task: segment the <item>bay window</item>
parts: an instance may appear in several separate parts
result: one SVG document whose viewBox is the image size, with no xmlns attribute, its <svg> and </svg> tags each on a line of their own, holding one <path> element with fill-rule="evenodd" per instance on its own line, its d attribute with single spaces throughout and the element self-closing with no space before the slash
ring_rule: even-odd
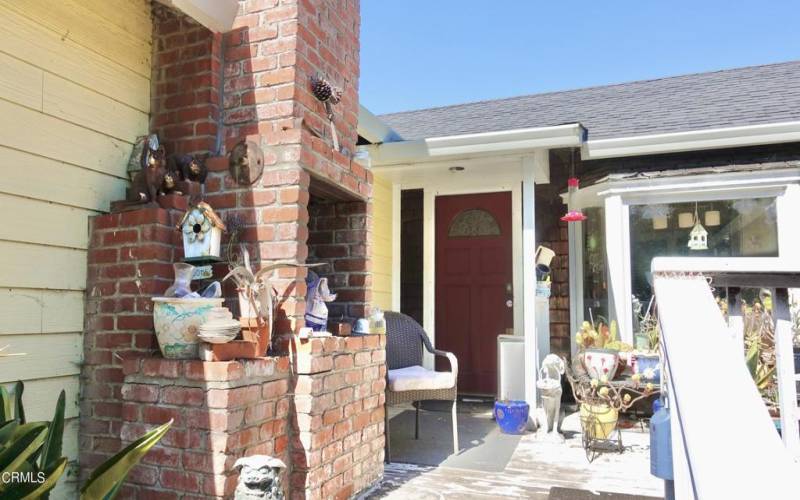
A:
<svg viewBox="0 0 800 500">
<path fill-rule="evenodd" d="M 651 261 L 656 257 L 783 257 L 800 254 L 800 232 L 795 227 L 800 211 L 800 172 L 794 170 L 658 177 L 631 180 L 609 178 L 584 188 L 573 199 L 589 218 L 570 232 L 570 253 L 574 252 L 570 294 L 573 332 L 590 314 L 617 321 L 622 340 L 632 343 L 637 324 L 635 317 L 638 305 L 646 308 L 652 296 Z"/>
</svg>

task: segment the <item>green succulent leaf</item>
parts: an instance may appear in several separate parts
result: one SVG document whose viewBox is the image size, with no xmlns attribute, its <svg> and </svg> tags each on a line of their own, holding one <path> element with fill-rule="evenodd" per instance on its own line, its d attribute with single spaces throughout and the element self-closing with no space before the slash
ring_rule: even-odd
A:
<svg viewBox="0 0 800 500">
<path fill-rule="evenodd" d="M 160 440 L 169 429 L 173 422 L 171 419 L 169 422 L 151 430 L 98 467 L 92 474 L 81 490 L 81 500 L 108 500 L 113 499 L 130 471 L 153 446 Z"/>
<path fill-rule="evenodd" d="M 20 425 L 13 434 L 11 443 L 4 449 L 0 453 L 0 475 L 20 470 L 20 468 L 25 468 L 29 469 L 32 467 L 27 462 L 36 458 L 46 438 L 48 425 L 44 423 L 38 422 L 29 424 Z M 0 492 L 4 491 L 10 487 L 10 484 L 0 481 Z"/>
<path fill-rule="evenodd" d="M 759 354 L 759 345 L 758 341 L 752 341 L 747 351 L 745 357 L 746 365 L 750 374 L 754 381 L 757 379 L 757 370 Z"/>
<path fill-rule="evenodd" d="M 0 425 L 0 450 L 4 449 L 9 443 L 12 437 L 19 426 L 19 422 L 15 420 L 10 420 Z"/>
<path fill-rule="evenodd" d="M 57 401 L 55 412 L 47 433 L 47 438 L 42 449 L 39 466 L 43 470 L 50 470 L 56 466 L 62 456 L 62 449 L 65 414 L 65 391 L 62 390 Z"/>
<path fill-rule="evenodd" d="M 5 386 L 0 384 L 0 421 L 6 421 L 14 419 L 13 410 L 13 404 L 12 399 L 8 391 Z"/>
<path fill-rule="evenodd" d="M 24 384 L 21 380 L 16 382 L 15 387 L 14 393 L 15 405 L 15 418 L 22 424 L 26 424 L 25 414 L 22 399 L 23 394 L 24 390 Z"/>
<path fill-rule="evenodd" d="M 5 492 L 3 498 L 7 498 L 10 500 L 38 500 L 48 498 L 50 491 L 56 486 L 66 467 L 68 459 L 64 457 L 60 459 L 55 468 L 49 472 L 45 472 L 45 478 L 43 482 L 37 484 L 36 482 L 19 484 Z M 28 472 L 38 473 L 39 469 L 32 469 Z"/>
<path fill-rule="evenodd" d="M 767 370 L 764 366 L 760 371 L 759 376 L 755 379 L 758 389 L 762 390 L 766 389 L 769 385 L 774 374 L 776 370 L 776 366 L 773 366 Z"/>
</svg>

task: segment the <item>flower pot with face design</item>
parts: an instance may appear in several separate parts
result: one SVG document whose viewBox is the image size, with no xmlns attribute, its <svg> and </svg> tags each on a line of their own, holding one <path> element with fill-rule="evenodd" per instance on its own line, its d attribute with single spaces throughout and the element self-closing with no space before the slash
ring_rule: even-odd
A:
<svg viewBox="0 0 800 500">
<path fill-rule="evenodd" d="M 601 379 L 604 377 L 608 380 L 613 380 L 618 371 L 620 360 L 618 351 L 609 349 L 589 348 L 583 351 L 581 355 L 581 360 L 590 378 Z"/>
</svg>

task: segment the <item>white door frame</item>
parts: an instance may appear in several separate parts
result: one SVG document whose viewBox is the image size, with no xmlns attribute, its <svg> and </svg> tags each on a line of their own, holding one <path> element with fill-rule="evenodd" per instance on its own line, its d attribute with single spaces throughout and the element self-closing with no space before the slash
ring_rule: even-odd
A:
<svg viewBox="0 0 800 500">
<path fill-rule="evenodd" d="M 423 326 L 431 339 L 432 343 L 436 346 L 435 315 L 436 303 L 435 262 L 436 248 L 435 201 L 438 196 L 465 195 L 498 192 L 510 192 L 512 209 L 511 217 L 512 231 L 511 237 L 512 251 L 512 280 L 513 292 L 512 299 L 514 304 L 524 304 L 522 297 L 522 279 L 521 242 L 522 224 L 520 211 L 513 208 L 521 205 L 521 189 L 519 184 L 498 183 L 490 184 L 480 187 L 462 187 L 450 185 L 430 185 L 423 187 Z M 522 307 L 514 307 L 514 329 L 516 333 L 522 331 L 522 326 L 521 318 L 523 314 Z M 426 353 L 425 361 L 428 368 L 433 368 L 433 357 Z"/>
<path fill-rule="evenodd" d="M 512 207 L 512 273 L 514 313 L 514 333 L 525 337 L 525 359 L 534 360 L 524 366 L 525 390 L 525 399 L 533 406 L 536 401 L 535 385 L 538 357 L 535 304 L 535 272 L 533 264 L 536 245 L 535 236 L 535 217 L 534 182 L 539 181 L 545 183 L 549 182 L 549 152 L 545 149 L 531 151 L 529 155 L 516 158 L 489 158 L 472 160 L 465 171 L 452 173 L 448 170 L 446 164 L 437 172 L 430 167 L 418 170 L 418 175 L 394 180 L 393 185 L 394 219 L 393 280 L 393 305 L 399 311 L 400 299 L 400 259 L 401 191 L 407 189 L 423 189 L 423 326 L 435 345 L 436 334 L 435 329 L 435 201 L 437 196 L 472 194 L 495 192 L 510 192 Z M 433 368 L 433 357 L 426 354 L 424 362 L 426 367 Z M 492 169 L 493 162 L 502 162 L 504 168 Z M 549 330 L 540 334 L 550 336 Z"/>
</svg>

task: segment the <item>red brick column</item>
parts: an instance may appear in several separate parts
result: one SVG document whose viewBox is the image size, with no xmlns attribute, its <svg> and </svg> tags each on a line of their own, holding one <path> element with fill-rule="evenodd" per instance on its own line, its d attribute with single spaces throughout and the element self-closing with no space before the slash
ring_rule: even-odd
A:
<svg viewBox="0 0 800 500">
<path fill-rule="evenodd" d="M 179 213 L 154 207 L 132 211 L 95 217 L 90 220 L 90 247 L 88 255 L 87 289 L 82 379 L 80 460 L 83 473 L 90 471 L 99 463 L 119 450 L 119 435 L 122 406 L 120 398 L 123 379 L 122 359 L 138 356 L 151 355 L 159 350 L 153 330 L 151 297 L 162 293 L 172 281 L 173 274 L 172 265 L 176 258 L 175 246 L 179 236 L 173 225 Z"/>
<path fill-rule="evenodd" d="M 346 499 L 368 487 L 382 475 L 384 451 L 385 355 L 385 336 L 371 335 L 362 337 L 314 339 L 298 347 L 297 377 L 294 389 L 295 431 L 292 442 L 292 499 Z"/>
<path fill-rule="evenodd" d="M 163 293 L 173 278 L 172 264 L 182 256 L 178 233 L 173 229 L 179 215 L 158 208 L 96 217 L 91 226 L 81 422 L 81 462 L 84 475 L 120 447 L 120 434 L 126 441 L 171 417 L 177 424 L 132 476 L 128 493 L 143 498 L 201 498 L 230 495 L 236 473 L 230 470 L 236 457 L 259 453 L 284 455 L 289 441 L 288 473 L 294 498 L 325 498 L 358 492 L 382 474 L 384 338 L 311 340 L 296 358 L 295 379 L 260 371 L 264 360 L 237 364 L 161 361 L 152 327 L 151 296 Z M 277 1 L 241 0 L 235 29 L 222 38 L 167 8 L 157 8 L 154 22 L 153 129 L 161 134 L 170 152 L 223 154 L 243 138 L 256 142 L 263 149 L 265 170 L 252 186 L 240 186 L 229 176 L 225 156 L 210 158 L 204 197 L 249 248 L 254 268 L 274 260 L 307 260 L 310 192 L 332 194 L 335 200 L 351 200 L 334 213 L 349 226 L 333 233 L 331 243 L 345 246 L 348 254 L 332 260 L 334 281 L 344 280 L 340 302 L 349 317 L 361 316 L 370 298 L 368 228 L 372 175 L 351 159 L 357 138 L 359 1 L 309 0 L 279 5 Z M 281 270 L 273 283 L 279 294 L 279 316 L 298 319 L 295 329 L 303 324 L 306 270 Z M 341 150 L 334 152 L 324 106 L 310 94 L 310 77 L 320 74 L 344 90 L 341 102 L 333 107 Z M 285 399 L 291 396 L 292 403 L 284 415 Z M 218 278 L 225 266 L 215 268 Z"/>
<path fill-rule="evenodd" d="M 222 73 L 221 52 L 222 36 L 211 32 L 193 20 L 162 5 L 154 4 L 153 46 L 153 64 L 151 96 L 151 131 L 159 134 L 162 140 L 167 143 L 169 153 L 217 153 L 217 136 L 220 132 L 220 113 L 221 101 L 220 94 Z"/>
<path fill-rule="evenodd" d="M 130 442 L 152 428 L 173 418 L 173 426 L 161 441 L 131 473 L 124 494 L 136 498 L 231 498 L 239 473 L 232 467 L 239 457 L 262 454 L 278 457 L 287 465 L 283 484 L 290 499 L 349 498 L 373 484 L 383 473 L 385 378 L 385 336 L 371 335 L 362 337 L 313 339 L 297 345 L 294 367 L 289 370 L 289 357 L 223 362 L 180 361 L 157 358 L 129 359 L 124 362 L 124 383 L 121 388 L 121 437 L 124 442 Z"/>
<path fill-rule="evenodd" d="M 351 159 L 357 138 L 360 16 L 358 1 L 309 0 L 295 4 L 258 0 L 243 0 L 232 31 L 222 36 L 214 35 L 188 18 L 166 7 L 157 8 L 154 25 L 153 129 L 161 134 L 170 152 L 209 152 L 222 155 L 240 140 L 249 139 L 260 145 L 264 153 L 265 173 L 253 186 L 238 186 L 227 173 L 227 161 L 223 156 L 209 161 L 211 173 L 206 183 L 205 198 L 227 221 L 237 221 L 242 228 L 241 241 L 247 242 L 255 266 L 271 261 L 293 259 L 303 262 L 307 256 L 309 188 L 316 182 L 337 190 L 340 196 L 370 203 L 372 174 Z M 305 270 L 281 270 L 275 284 L 281 296 L 280 314 L 296 319 L 299 327 L 305 308 Z M 310 92 L 310 78 L 321 74 L 344 91 L 341 101 L 333 107 L 341 151 L 334 151 L 325 108 Z M 359 315 L 367 298 L 354 297 L 351 316 Z M 222 140 L 217 151 L 217 133 Z"/>
<path fill-rule="evenodd" d="M 173 419 L 173 425 L 158 445 L 146 456 L 128 478 L 125 494 L 137 498 L 231 498 L 237 483 L 238 471 L 233 468 L 238 457 L 262 454 L 278 457 L 289 465 L 289 359 L 284 357 L 226 362 L 179 361 L 156 358 L 134 359 L 125 362 L 125 383 L 122 388 L 123 403 L 121 437 L 126 442 L 133 441 L 155 426 Z M 289 473 L 286 469 L 283 480 L 284 485 L 288 484 Z"/>
</svg>

